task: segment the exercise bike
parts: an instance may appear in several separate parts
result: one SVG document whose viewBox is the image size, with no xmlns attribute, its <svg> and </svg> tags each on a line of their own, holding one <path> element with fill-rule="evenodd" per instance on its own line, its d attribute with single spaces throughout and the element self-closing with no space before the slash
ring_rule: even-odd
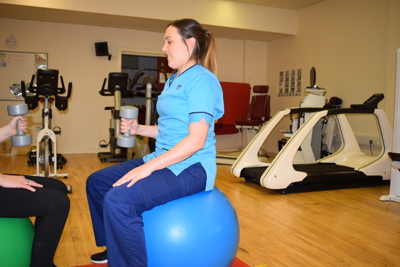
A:
<svg viewBox="0 0 400 267">
<path fill-rule="evenodd" d="M 121 97 L 133 97 L 133 93 L 127 90 L 128 86 L 128 82 L 129 76 L 127 73 L 117 73 L 113 72 L 109 73 L 108 80 L 108 88 L 105 88 L 107 82 L 107 78 L 104 79 L 101 90 L 99 92 L 100 95 L 105 96 L 114 96 L 114 107 L 105 107 L 105 110 L 111 110 L 111 115 L 109 133 L 109 142 L 102 140 L 99 142 L 99 146 L 102 148 L 110 147 L 110 152 L 99 152 L 98 155 L 102 163 L 109 162 L 122 162 L 127 160 L 127 149 L 117 145 L 117 138 L 120 133 L 120 115 L 119 115 L 121 104 Z M 140 69 L 135 75 L 132 80 L 132 82 L 136 82 L 142 74 L 142 69 Z"/>
<path fill-rule="evenodd" d="M 128 86 L 128 91 L 132 92 L 135 98 L 144 97 L 145 101 L 144 106 L 145 111 L 145 115 L 144 120 L 141 118 L 139 118 L 139 123 L 146 125 L 156 125 L 157 116 L 156 112 L 155 105 L 157 98 L 161 91 L 157 91 L 157 80 L 155 76 L 149 75 L 145 75 L 144 76 L 143 69 L 139 69 L 135 75 L 135 79 L 132 79 Z M 140 158 L 154 151 L 155 147 L 155 139 L 147 137 L 137 136 L 135 146 L 131 148 L 128 148 L 128 159 L 136 158 Z M 143 74 L 140 87 L 136 87 L 137 82 Z M 167 80 L 167 76 L 166 73 L 162 73 L 165 75 L 165 80 Z"/>
<path fill-rule="evenodd" d="M 103 84 L 99 93 L 103 96 L 114 96 L 114 107 L 105 107 L 105 110 L 111 110 L 111 115 L 109 133 L 109 141 L 101 140 L 99 146 L 102 148 L 110 147 L 110 152 L 99 152 L 98 156 L 101 162 L 122 162 L 133 158 L 142 157 L 154 150 L 153 145 L 154 141 L 146 137 L 138 137 L 135 147 L 127 149 L 117 145 L 117 139 L 120 133 L 120 109 L 123 101 L 123 105 L 137 105 L 140 111 L 139 122 L 148 125 L 155 124 L 156 118 L 155 106 L 154 103 L 157 97 L 161 92 L 155 90 L 157 87 L 156 76 L 145 75 L 144 68 L 140 68 L 136 72 L 128 85 L 129 75 L 126 73 L 109 73 L 108 80 L 108 89 L 105 88 L 108 78 L 104 78 Z M 138 105 L 130 100 L 145 98 L 144 105 Z M 136 86 L 139 80 L 142 76 L 141 87 L 137 88 Z M 146 113 L 143 122 L 141 114 Z M 164 71 L 165 81 L 168 75 Z"/>
<path fill-rule="evenodd" d="M 60 154 L 56 154 L 57 148 L 56 137 L 61 131 L 60 127 L 55 127 L 54 130 L 50 129 L 50 121 L 52 117 L 52 112 L 51 105 L 53 102 L 58 110 L 63 111 L 67 109 L 68 105 L 68 101 L 71 96 L 72 88 L 72 83 L 68 83 L 68 90 L 66 90 L 62 76 L 60 76 L 62 87 L 58 89 L 58 80 L 59 70 L 45 70 L 39 69 L 37 72 L 37 85 L 35 88 L 34 83 L 35 75 L 33 75 L 27 92 L 25 82 L 21 81 L 22 90 L 21 91 L 29 110 L 33 110 L 38 106 L 38 102 L 43 103 L 42 116 L 42 127 L 37 136 L 37 143 L 35 156 L 36 158 L 36 176 L 59 178 L 68 178 L 68 173 L 57 173 L 57 169 L 62 167 L 62 165 L 66 163 L 66 159 Z M 54 165 L 54 169 L 51 173 L 50 166 L 52 164 Z M 59 94 L 63 94 L 67 92 L 66 96 L 62 96 Z"/>
</svg>

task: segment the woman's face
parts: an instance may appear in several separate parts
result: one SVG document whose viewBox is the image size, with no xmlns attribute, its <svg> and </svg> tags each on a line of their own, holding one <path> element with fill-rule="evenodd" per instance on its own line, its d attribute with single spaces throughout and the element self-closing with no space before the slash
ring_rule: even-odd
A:
<svg viewBox="0 0 400 267">
<path fill-rule="evenodd" d="M 178 70 L 178 73 L 182 73 L 186 69 L 192 65 L 189 59 L 193 50 L 193 45 L 192 45 L 194 38 L 188 39 L 186 43 L 184 41 L 182 37 L 178 32 L 177 28 L 173 26 L 169 26 L 166 30 L 164 37 L 165 42 L 162 51 L 167 54 L 168 64 L 170 68 Z"/>
</svg>

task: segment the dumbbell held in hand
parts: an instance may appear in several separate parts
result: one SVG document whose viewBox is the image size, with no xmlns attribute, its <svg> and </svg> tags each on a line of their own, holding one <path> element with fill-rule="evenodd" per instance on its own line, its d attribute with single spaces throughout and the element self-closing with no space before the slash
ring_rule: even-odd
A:
<svg viewBox="0 0 400 267">
<path fill-rule="evenodd" d="M 130 131 L 128 131 L 123 134 L 120 134 L 117 139 L 117 145 L 121 147 L 127 148 L 134 147 L 136 138 L 135 137 L 130 135 Z M 131 119 L 136 119 L 138 116 L 139 111 L 137 107 L 131 106 L 122 106 L 120 109 L 120 117 L 123 118 L 130 120 Z"/>
<path fill-rule="evenodd" d="M 19 129 L 20 120 L 19 119 L 16 125 L 17 135 L 11 137 L 12 143 L 12 145 L 16 147 L 30 145 L 32 144 L 32 136 Z M 8 114 L 8 115 L 13 116 L 22 116 L 26 114 L 28 114 L 28 105 L 26 104 L 18 104 L 16 105 L 11 105 L 7 106 Z"/>
</svg>

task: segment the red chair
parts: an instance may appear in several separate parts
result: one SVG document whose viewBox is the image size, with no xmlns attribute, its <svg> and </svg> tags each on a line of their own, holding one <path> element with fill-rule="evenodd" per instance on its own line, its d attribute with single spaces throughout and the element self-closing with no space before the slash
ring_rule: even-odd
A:
<svg viewBox="0 0 400 267">
<path fill-rule="evenodd" d="M 270 95 L 267 94 L 269 90 L 269 85 L 254 85 L 253 88 L 253 93 L 256 94 L 252 96 L 250 104 L 247 111 L 247 118 L 235 119 L 236 127 L 239 131 L 243 131 L 243 129 L 253 129 L 257 132 L 270 118 Z"/>
</svg>

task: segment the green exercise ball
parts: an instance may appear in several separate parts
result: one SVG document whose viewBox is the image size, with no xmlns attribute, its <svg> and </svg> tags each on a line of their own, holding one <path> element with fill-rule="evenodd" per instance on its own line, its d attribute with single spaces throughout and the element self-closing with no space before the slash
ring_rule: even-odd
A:
<svg viewBox="0 0 400 267">
<path fill-rule="evenodd" d="M 0 218 L 0 266 L 15 267 L 30 267 L 32 245 L 34 234 L 34 228 L 29 218 Z"/>
</svg>

